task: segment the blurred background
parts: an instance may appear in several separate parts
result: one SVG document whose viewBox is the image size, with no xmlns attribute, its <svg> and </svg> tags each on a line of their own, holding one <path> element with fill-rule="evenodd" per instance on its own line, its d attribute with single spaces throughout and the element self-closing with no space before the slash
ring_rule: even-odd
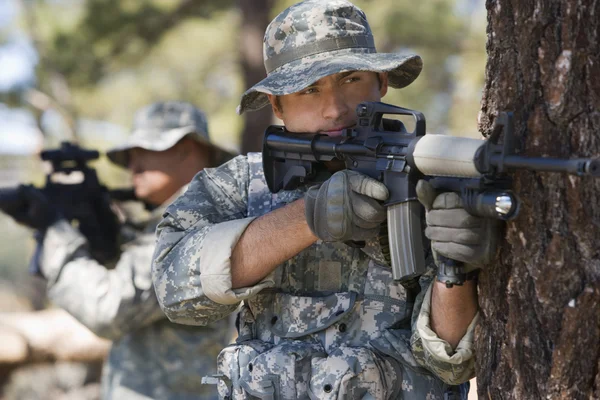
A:
<svg viewBox="0 0 600 400">
<path fill-rule="evenodd" d="M 10 187 L 22 183 L 43 184 L 47 170 L 38 157 L 42 149 L 58 147 L 62 141 L 77 141 L 82 147 L 104 151 L 127 138 L 134 111 L 151 102 L 162 100 L 182 100 L 194 103 L 208 114 L 211 136 L 219 146 L 243 153 L 260 150 L 263 129 L 275 121 L 269 109 L 239 117 L 235 112 L 241 93 L 265 76 L 262 58 L 262 38 L 267 24 L 282 10 L 296 1 L 286 0 L 0 0 L 0 187 Z M 482 0 L 355 0 L 368 16 L 379 52 L 413 52 L 422 56 L 425 68 L 419 79 L 406 89 L 389 91 L 383 101 L 424 112 L 429 132 L 478 137 L 477 118 L 484 79 L 486 11 Z M 0 213 L 0 312 L 44 309 L 49 306 L 45 300 L 43 282 L 27 275 L 27 267 L 34 245 L 31 233 Z M 126 172 L 110 165 L 104 157 L 93 163 L 102 182 L 112 188 L 129 186 L 129 177 Z M 65 398 L 58 395 L 39 397 L 12 389 L 0 389 L 0 398 Z M 0 362 L 0 383 L 15 384 L 15 374 L 4 373 Z M 89 380 L 89 371 L 80 376 L 79 381 Z"/>
</svg>

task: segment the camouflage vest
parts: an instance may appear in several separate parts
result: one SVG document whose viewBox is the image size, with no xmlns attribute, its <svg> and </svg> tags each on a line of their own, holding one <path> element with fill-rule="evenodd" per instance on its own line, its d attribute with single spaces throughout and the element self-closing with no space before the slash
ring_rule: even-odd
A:
<svg viewBox="0 0 600 400">
<path fill-rule="evenodd" d="M 418 366 L 410 350 L 412 302 L 407 300 L 407 291 L 401 284 L 393 280 L 390 267 L 381 263 L 383 257 L 378 242 L 374 240 L 361 250 L 342 243 L 324 243 L 319 241 L 281 265 L 272 273 L 276 284 L 274 288 L 264 290 L 254 297 L 245 301 L 238 319 L 239 336 L 236 343 L 224 349 L 219 356 L 218 367 L 220 374 L 219 391 L 222 398 L 235 399 L 385 399 L 414 398 L 443 399 L 447 386 L 429 372 Z M 303 196 L 304 190 L 285 191 L 276 194 L 270 193 L 264 178 L 261 153 L 249 153 L 248 157 L 250 176 L 248 192 L 248 217 L 255 217 L 268 213 Z"/>
</svg>

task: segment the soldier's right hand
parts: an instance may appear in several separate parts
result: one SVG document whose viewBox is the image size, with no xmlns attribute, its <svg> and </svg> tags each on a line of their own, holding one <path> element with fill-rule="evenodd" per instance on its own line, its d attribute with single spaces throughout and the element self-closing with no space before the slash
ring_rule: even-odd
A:
<svg viewBox="0 0 600 400">
<path fill-rule="evenodd" d="M 19 198 L 19 206 L 5 211 L 19 223 L 38 230 L 44 230 L 61 217 L 55 207 L 50 203 L 42 191 L 30 185 L 20 185 L 17 190 Z"/>
<path fill-rule="evenodd" d="M 386 217 L 386 208 L 380 203 L 389 197 L 389 192 L 383 183 L 357 172 L 348 170 L 343 170 L 337 172 L 321 185 L 309 188 L 305 196 L 305 212 L 307 223 L 314 234 L 320 239 L 327 242 L 340 241 L 360 241 L 377 236 L 379 232 L 379 227 Z"/>
</svg>

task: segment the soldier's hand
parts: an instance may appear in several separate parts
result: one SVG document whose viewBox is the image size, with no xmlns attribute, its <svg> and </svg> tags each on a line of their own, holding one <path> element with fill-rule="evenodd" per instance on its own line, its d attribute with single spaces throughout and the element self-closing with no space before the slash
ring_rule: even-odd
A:
<svg viewBox="0 0 600 400">
<path fill-rule="evenodd" d="M 379 233 L 379 227 L 386 217 L 386 208 L 380 203 L 388 198 L 389 192 L 383 183 L 354 171 L 343 170 L 337 172 L 321 185 L 310 187 L 305 196 L 305 212 L 307 223 L 314 234 L 323 241 L 359 241 L 374 237 Z"/>
<path fill-rule="evenodd" d="M 19 223 L 38 230 L 44 230 L 54 222 L 60 218 L 60 215 L 56 209 L 48 200 L 42 191 L 30 185 L 20 185 L 17 190 L 19 201 L 19 206 L 5 211 L 10 215 Z"/>
<path fill-rule="evenodd" d="M 442 193 L 438 195 L 430 183 L 421 179 L 417 184 L 416 190 L 418 199 L 425 208 L 427 225 L 425 235 L 430 239 L 434 257 L 437 261 L 439 255 L 465 263 L 465 272 L 484 267 L 494 259 L 500 235 L 500 221 L 470 215 L 463 207 L 461 197 L 457 194 L 452 192 Z"/>
</svg>

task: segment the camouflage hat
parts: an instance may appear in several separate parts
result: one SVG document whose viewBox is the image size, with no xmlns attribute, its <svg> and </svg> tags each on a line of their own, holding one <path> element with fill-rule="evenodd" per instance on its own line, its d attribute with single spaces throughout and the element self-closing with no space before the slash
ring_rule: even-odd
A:
<svg viewBox="0 0 600 400">
<path fill-rule="evenodd" d="M 341 72 L 357 70 L 379 72 L 388 72 L 389 86 L 396 88 L 402 88 L 413 82 L 420 73 L 422 66 L 421 58 L 417 55 L 403 55 L 392 53 L 377 53 L 375 47 L 371 30 L 363 11 L 348 1 L 342 0 L 307 0 L 290 7 L 277 16 L 268 26 L 264 37 L 263 54 L 267 77 L 244 93 L 238 108 L 238 113 L 257 110 L 268 104 L 267 94 L 284 95 L 297 92 L 324 77 Z"/>
<path fill-rule="evenodd" d="M 140 148 L 153 151 L 164 151 L 170 148 L 187 136 L 199 142 L 212 147 L 216 150 L 227 153 L 210 142 L 207 120 L 203 112 L 191 104 L 184 102 L 169 101 L 153 103 L 139 110 L 134 117 L 133 130 L 126 143 L 108 151 L 107 155 L 112 162 L 124 167 L 128 166 L 128 151 L 134 148 Z"/>
</svg>

